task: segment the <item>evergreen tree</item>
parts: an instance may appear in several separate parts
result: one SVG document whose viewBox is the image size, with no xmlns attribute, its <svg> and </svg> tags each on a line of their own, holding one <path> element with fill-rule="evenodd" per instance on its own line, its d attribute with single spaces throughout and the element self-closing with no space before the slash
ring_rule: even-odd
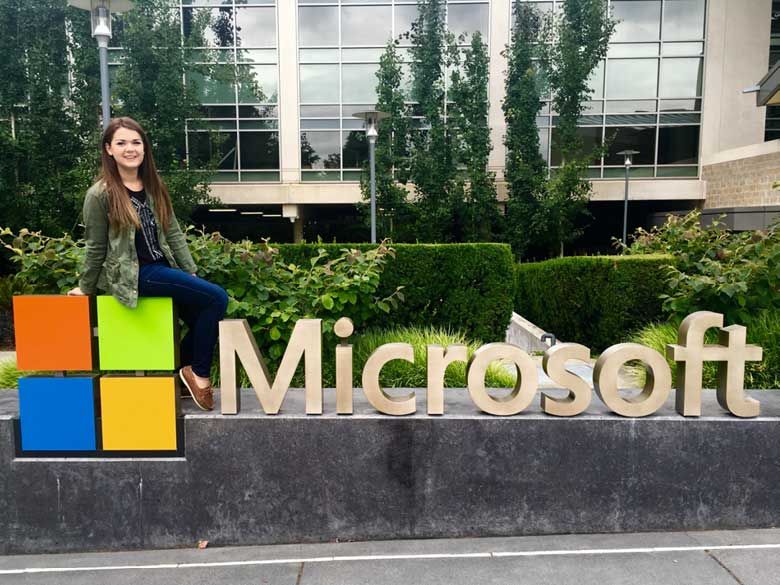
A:
<svg viewBox="0 0 780 585">
<path fill-rule="evenodd" d="M 417 231 L 419 239 L 430 241 L 451 241 L 453 237 L 452 228 L 456 210 L 462 201 L 462 191 L 455 180 L 455 169 L 451 136 L 447 129 L 445 117 L 445 74 L 447 43 L 445 5 L 444 0 L 418 0 L 418 18 L 413 22 L 410 34 L 412 63 L 412 100 L 418 102 L 417 110 L 422 116 L 421 124 L 414 124 L 411 134 L 412 150 L 410 165 L 410 180 L 415 184 L 415 198 L 419 217 Z"/>
<path fill-rule="evenodd" d="M 184 41 L 184 48 L 180 43 L 181 33 L 180 10 L 168 0 L 136 0 L 134 9 L 123 16 L 124 24 L 120 41 L 124 55 L 113 89 L 115 100 L 114 115 L 127 115 L 139 121 L 144 127 L 152 141 L 156 163 L 168 186 L 176 214 L 186 221 L 196 204 L 210 203 L 207 180 L 210 174 L 187 167 L 184 153 L 186 119 L 198 116 L 200 104 L 195 83 L 188 74 L 186 83 L 181 80 L 186 72 L 208 76 L 213 73 L 209 66 L 189 64 L 186 57 L 189 47 L 203 45 L 203 32 L 206 26 L 212 24 L 225 34 L 225 21 L 232 16 L 222 10 L 216 23 L 209 23 L 207 10 L 197 14 L 191 25 L 192 32 Z M 231 73 L 234 82 L 236 72 Z"/>
<path fill-rule="evenodd" d="M 539 211 L 539 200 L 544 189 L 547 172 L 547 165 L 540 152 L 540 143 L 536 120 L 542 106 L 541 97 L 541 85 L 539 71 L 534 59 L 538 57 L 538 48 L 542 38 L 541 18 L 537 10 L 527 3 L 516 2 L 514 6 L 514 23 L 510 43 L 505 52 L 507 59 L 506 95 L 503 107 L 506 123 L 505 145 L 507 149 L 505 176 L 508 186 L 506 229 L 506 240 L 511 243 L 516 254 L 521 255 L 526 252 L 535 240 L 533 219 Z"/>
<path fill-rule="evenodd" d="M 577 131 L 577 122 L 584 110 L 584 102 L 590 98 L 592 91 L 588 84 L 589 77 L 606 54 L 609 40 L 614 30 L 615 21 L 610 18 L 606 0 L 564 0 L 562 13 L 548 27 L 548 43 L 544 45 L 543 62 L 553 93 L 553 106 L 558 115 L 554 144 L 560 150 L 562 157 L 561 168 L 555 172 L 540 202 L 540 209 L 535 218 L 537 235 L 547 235 L 547 243 L 550 249 L 559 248 L 562 254 L 564 244 L 577 238 L 581 232 L 578 222 L 586 212 L 591 187 L 586 177 L 587 167 L 594 154 L 585 153 L 582 141 Z"/>
<path fill-rule="evenodd" d="M 488 158 L 491 150 L 490 133 L 488 122 L 488 75 L 489 57 L 480 33 L 476 32 L 472 37 L 469 49 L 465 51 L 462 67 L 458 56 L 459 50 L 454 46 L 453 68 L 448 99 L 452 102 L 448 114 L 449 126 L 457 145 L 456 156 L 458 162 L 465 170 L 464 200 L 461 209 L 461 241 L 492 241 L 498 236 L 500 216 L 497 205 L 494 174 L 488 170 Z"/>
<path fill-rule="evenodd" d="M 396 41 L 389 41 L 381 58 L 377 74 L 377 110 L 388 113 L 389 117 L 383 120 L 379 126 L 375 156 L 376 201 L 377 209 L 377 235 L 380 240 L 387 237 L 395 241 L 414 239 L 415 218 L 413 205 L 408 201 L 408 191 L 405 187 L 409 173 L 409 140 L 410 120 L 402 85 L 403 75 L 401 62 Z M 367 171 L 361 185 L 365 201 L 370 198 L 370 186 Z"/>
</svg>

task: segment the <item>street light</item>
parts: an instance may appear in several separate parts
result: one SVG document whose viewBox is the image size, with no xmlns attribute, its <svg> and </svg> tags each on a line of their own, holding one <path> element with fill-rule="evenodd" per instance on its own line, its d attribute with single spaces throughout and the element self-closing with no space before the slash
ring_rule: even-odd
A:
<svg viewBox="0 0 780 585">
<path fill-rule="evenodd" d="M 99 49 L 102 114 L 102 127 L 106 128 L 110 119 L 110 100 L 107 50 L 109 41 L 112 35 L 111 28 L 111 11 L 118 13 L 130 11 L 133 7 L 133 0 L 68 0 L 68 4 L 79 9 L 88 10 L 91 16 L 91 24 L 92 36 L 97 39 Z"/>
<path fill-rule="evenodd" d="M 627 246 L 627 216 L 628 206 L 629 184 L 629 176 L 630 168 L 632 165 L 632 157 L 637 154 L 639 154 L 639 151 L 629 149 L 618 152 L 617 155 L 624 155 L 625 179 L 624 212 L 623 217 L 623 234 L 622 241 L 624 246 Z"/>
<path fill-rule="evenodd" d="M 371 217 L 371 244 L 376 243 L 376 192 L 375 169 L 375 148 L 378 135 L 378 125 L 380 120 L 389 117 L 389 113 L 374 110 L 353 113 L 353 117 L 364 120 L 366 127 L 366 135 L 369 141 L 370 175 L 370 195 Z"/>
</svg>

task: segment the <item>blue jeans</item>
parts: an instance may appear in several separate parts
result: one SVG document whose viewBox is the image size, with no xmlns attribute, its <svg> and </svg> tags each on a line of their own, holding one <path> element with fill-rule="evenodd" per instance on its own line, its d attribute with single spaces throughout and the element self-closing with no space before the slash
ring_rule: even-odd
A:
<svg viewBox="0 0 780 585">
<path fill-rule="evenodd" d="M 182 365 L 191 365 L 194 373 L 202 377 L 209 377 L 214 350 L 218 336 L 218 323 L 224 316 L 229 298 L 222 288 L 203 279 L 178 269 L 171 268 L 164 262 L 140 265 L 139 276 L 139 296 L 156 297 L 171 297 L 178 308 L 179 316 L 188 326 L 188 331 L 180 344 L 180 357 Z"/>
</svg>

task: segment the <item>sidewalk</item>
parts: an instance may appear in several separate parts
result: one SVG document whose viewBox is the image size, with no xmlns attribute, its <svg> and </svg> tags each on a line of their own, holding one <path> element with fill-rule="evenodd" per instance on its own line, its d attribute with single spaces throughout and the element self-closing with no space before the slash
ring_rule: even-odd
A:
<svg viewBox="0 0 780 585">
<path fill-rule="evenodd" d="M 411 584 L 440 585 L 491 585 L 495 584 L 530 585 L 609 585 L 614 584 L 651 585 L 771 585 L 780 583 L 780 529 L 757 530 L 593 535 L 566 535 L 533 537 L 367 542 L 154 551 L 0 557 L 0 581 L 6 585 L 141 584 L 145 585 L 182 584 L 360 585 Z"/>
</svg>

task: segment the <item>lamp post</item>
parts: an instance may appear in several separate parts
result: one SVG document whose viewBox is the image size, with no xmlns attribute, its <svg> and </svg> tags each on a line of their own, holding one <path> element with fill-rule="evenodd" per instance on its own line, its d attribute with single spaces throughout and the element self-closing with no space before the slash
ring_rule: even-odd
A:
<svg viewBox="0 0 780 585">
<path fill-rule="evenodd" d="M 629 149 L 618 152 L 617 154 L 624 156 L 625 178 L 624 211 L 623 209 L 623 232 L 622 241 L 624 246 L 627 246 L 627 215 L 628 207 L 629 185 L 629 175 L 632 164 L 632 157 L 637 154 L 639 154 L 639 151 Z"/>
<path fill-rule="evenodd" d="M 388 113 L 375 110 L 371 110 L 355 113 L 353 117 L 364 120 L 366 128 L 366 133 L 369 143 L 370 188 L 371 224 L 371 244 L 376 243 L 376 192 L 375 169 L 375 150 L 378 133 L 378 125 L 380 120 L 389 117 Z"/>
<path fill-rule="evenodd" d="M 108 43 L 112 35 L 111 28 L 111 11 L 118 13 L 130 11 L 133 7 L 133 0 L 68 0 L 68 4 L 79 9 L 88 10 L 91 16 L 91 24 L 92 36 L 97 39 L 99 49 L 102 114 L 102 128 L 106 128 L 110 119 L 110 102 L 108 60 Z"/>
</svg>

